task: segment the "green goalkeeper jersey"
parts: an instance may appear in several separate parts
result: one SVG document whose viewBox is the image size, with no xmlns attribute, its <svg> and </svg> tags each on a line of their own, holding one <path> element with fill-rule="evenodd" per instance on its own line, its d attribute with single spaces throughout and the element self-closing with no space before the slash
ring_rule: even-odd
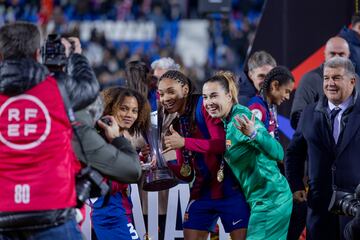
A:
<svg viewBox="0 0 360 240">
<path fill-rule="evenodd" d="M 292 197 L 290 189 L 286 179 L 280 172 L 276 161 L 282 161 L 284 156 L 284 152 L 281 144 L 268 133 L 262 122 L 255 118 L 255 128 L 257 133 L 254 139 L 251 139 L 235 127 L 236 121 L 234 117 L 238 114 L 241 118 L 244 113 L 250 120 L 252 114 L 249 109 L 236 103 L 232 108 L 228 117 L 224 121 L 224 125 L 226 132 L 226 148 L 225 159 L 242 187 L 245 196 L 251 208 L 259 202 L 266 204 L 280 204 Z"/>
</svg>

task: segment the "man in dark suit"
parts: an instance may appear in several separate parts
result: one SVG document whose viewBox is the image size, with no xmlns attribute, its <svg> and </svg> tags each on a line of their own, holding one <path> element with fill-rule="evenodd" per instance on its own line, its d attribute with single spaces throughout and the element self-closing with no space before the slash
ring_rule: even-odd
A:
<svg viewBox="0 0 360 240">
<path fill-rule="evenodd" d="M 349 59 L 340 57 L 334 57 L 325 62 L 324 66 L 323 95 L 318 102 L 307 106 L 301 116 L 297 130 L 287 150 L 285 165 L 286 174 L 293 192 L 294 200 L 301 202 L 307 201 L 308 205 L 307 222 L 307 239 L 314 240 L 328 240 L 343 239 L 343 228 L 350 218 L 342 216 L 338 216 L 328 212 L 328 208 L 333 190 L 337 189 L 347 192 L 353 192 L 360 181 L 360 163 L 359 159 L 360 153 L 360 99 L 355 88 L 355 68 Z M 307 194 L 302 180 L 304 173 L 304 162 L 308 156 L 308 163 L 309 189 Z"/>
</svg>

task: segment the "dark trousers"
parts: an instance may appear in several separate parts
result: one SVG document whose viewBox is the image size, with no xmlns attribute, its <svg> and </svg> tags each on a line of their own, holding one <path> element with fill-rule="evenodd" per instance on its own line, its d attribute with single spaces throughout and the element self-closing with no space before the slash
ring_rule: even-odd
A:
<svg viewBox="0 0 360 240">
<path fill-rule="evenodd" d="M 305 202 L 299 203 L 294 201 L 293 204 L 293 208 L 288 231 L 287 240 L 298 240 L 306 225 L 307 211 L 307 203 Z"/>
<path fill-rule="evenodd" d="M 322 211 L 315 211 L 308 207 L 307 218 L 307 222 L 306 226 L 307 230 L 307 240 L 345 240 L 344 235 L 344 231 L 345 225 L 353 218 L 344 216 L 338 216 L 327 211 L 326 210 Z"/>
<path fill-rule="evenodd" d="M 70 220 L 58 226 L 50 227 L 45 229 L 31 230 L 20 230 L 16 231 L 0 232 L 0 240 L 24 240 L 22 239 L 32 240 L 82 240 L 82 235 L 79 227 L 75 220 Z"/>
</svg>

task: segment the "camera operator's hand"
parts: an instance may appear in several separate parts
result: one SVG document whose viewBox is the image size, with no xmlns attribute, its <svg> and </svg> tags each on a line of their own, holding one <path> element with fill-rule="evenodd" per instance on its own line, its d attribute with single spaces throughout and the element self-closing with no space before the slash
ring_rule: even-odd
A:
<svg viewBox="0 0 360 240">
<path fill-rule="evenodd" d="M 67 39 L 65 38 L 61 38 L 61 43 L 64 45 L 65 49 L 65 53 L 66 57 L 69 57 L 71 53 L 76 53 L 81 54 L 82 52 L 80 41 L 78 38 L 74 37 L 71 37 Z"/>
<path fill-rule="evenodd" d="M 146 159 L 149 157 L 150 152 L 150 148 L 149 144 L 147 144 L 141 148 L 140 153 L 143 158 Z"/>
<path fill-rule="evenodd" d="M 298 202 L 302 202 L 307 201 L 307 195 L 305 190 L 300 190 L 293 193 L 293 199 Z"/>
<path fill-rule="evenodd" d="M 156 156 L 154 155 L 150 156 L 151 152 L 150 146 L 151 145 L 147 144 L 141 148 L 140 153 L 140 163 L 143 169 L 144 170 L 148 170 L 148 167 L 153 168 L 155 168 L 157 163 Z M 144 165 L 147 165 L 145 168 Z"/>
<path fill-rule="evenodd" d="M 109 143 L 110 141 L 110 144 L 113 140 L 114 139 L 122 135 L 120 131 L 120 129 L 114 117 L 109 115 L 104 117 L 110 120 L 110 125 L 108 125 L 101 120 L 98 120 L 97 122 L 98 126 L 104 130 L 105 136 Z"/>
</svg>

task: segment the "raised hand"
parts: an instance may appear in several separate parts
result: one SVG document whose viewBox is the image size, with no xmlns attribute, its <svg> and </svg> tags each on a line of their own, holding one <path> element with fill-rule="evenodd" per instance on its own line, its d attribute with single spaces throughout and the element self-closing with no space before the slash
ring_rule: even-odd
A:
<svg viewBox="0 0 360 240">
<path fill-rule="evenodd" d="M 164 137 L 165 150 L 161 152 L 164 153 L 165 153 L 171 150 L 173 150 L 181 148 L 185 146 L 185 139 L 177 132 L 173 129 L 173 125 L 171 125 L 169 129 L 170 133 L 170 135 Z"/>
<path fill-rule="evenodd" d="M 293 193 L 293 199 L 298 202 L 302 202 L 307 201 L 307 195 L 305 191 L 306 190 L 300 190 Z"/>
<path fill-rule="evenodd" d="M 251 119 L 251 120 L 244 114 L 243 113 L 241 119 L 238 115 L 234 117 L 237 123 L 236 125 L 234 122 L 235 127 L 243 133 L 243 134 L 247 136 L 251 136 L 255 130 L 255 126 L 254 128 L 255 122 L 255 114 L 252 114 Z"/>
<path fill-rule="evenodd" d="M 98 126 L 104 130 L 104 133 L 107 140 L 111 143 L 113 139 L 120 136 L 122 134 L 120 131 L 119 125 L 117 123 L 114 117 L 109 115 L 105 116 L 110 122 L 110 125 L 107 124 L 100 120 L 97 121 Z"/>
</svg>

